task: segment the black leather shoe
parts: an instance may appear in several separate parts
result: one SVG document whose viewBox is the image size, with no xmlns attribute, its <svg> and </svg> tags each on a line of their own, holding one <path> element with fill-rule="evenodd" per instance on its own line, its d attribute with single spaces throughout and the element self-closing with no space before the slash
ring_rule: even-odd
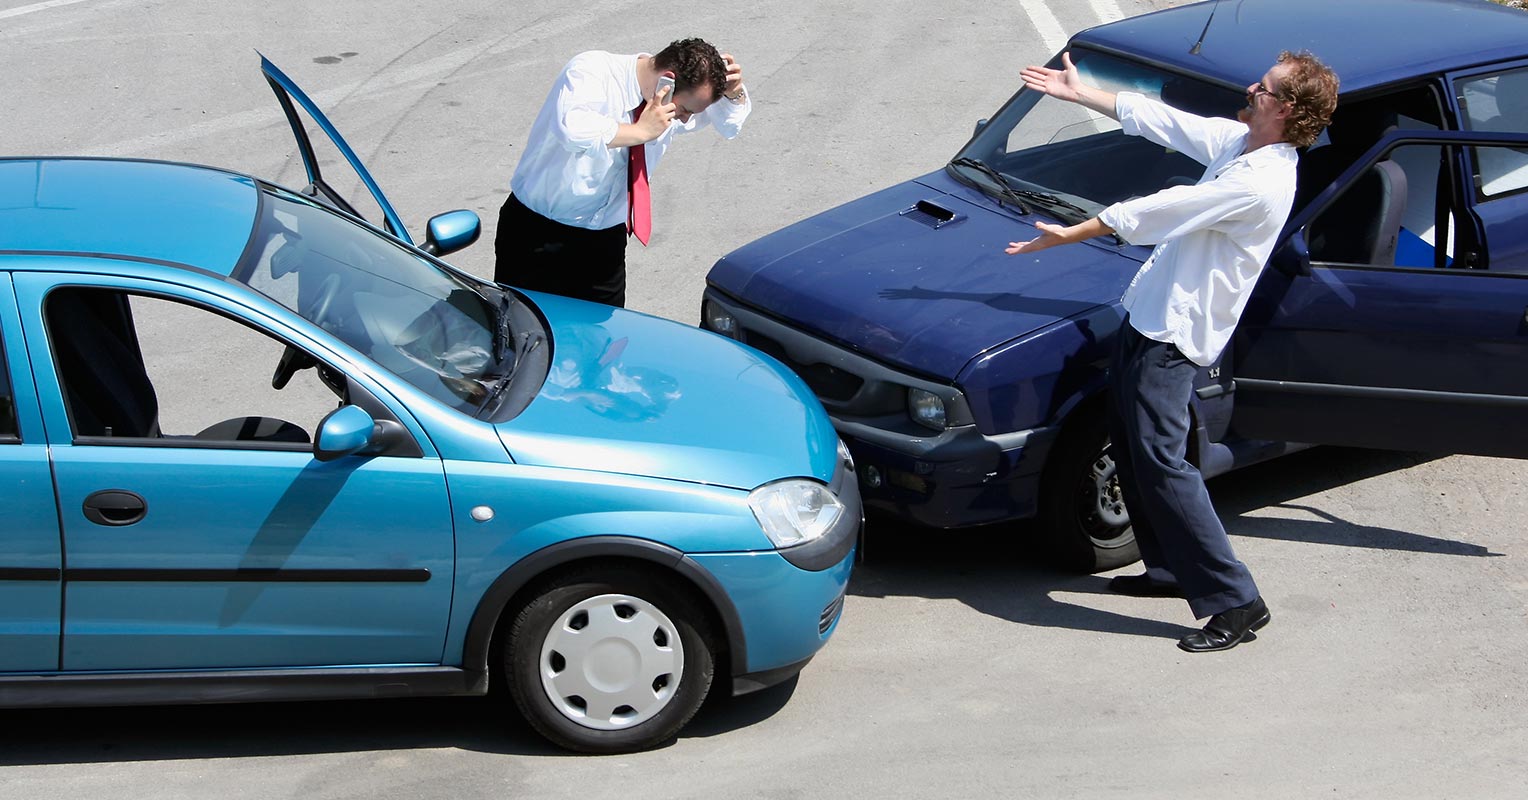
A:
<svg viewBox="0 0 1528 800">
<path fill-rule="evenodd" d="M 1152 597 L 1183 598 L 1184 594 L 1177 584 L 1158 581 L 1145 574 L 1118 576 L 1111 578 L 1108 583 L 1109 590 L 1116 593 L 1134 597 Z"/>
<path fill-rule="evenodd" d="M 1188 652 L 1211 652 L 1227 650 L 1242 642 L 1257 638 L 1253 632 L 1267 625 L 1272 617 L 1265 602 L 1259 597 L 1244 605 L 1229 609 L 1211 617 L 1207 625 L 1200 631 L 1190 634 L 1179 641 L 1178 646 Z"/>
</svg>

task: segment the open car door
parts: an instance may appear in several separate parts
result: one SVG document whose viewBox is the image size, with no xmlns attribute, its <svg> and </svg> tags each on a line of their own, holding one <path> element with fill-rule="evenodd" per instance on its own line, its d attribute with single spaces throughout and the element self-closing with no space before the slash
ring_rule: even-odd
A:
<svg viewBox="0 0 1528 800">
<path fill-rule="evenodd" d="M 1528 204 L 1514 203 L 1521 217 L 1513 221 L 1492 218 L 1481 191 L 1479 163 L 1488 155 L 1517 155 L 1528 164 L 1528 134 L 1469 131 L 1406 130 L 1385 135 L 1290 221 L 1285 244 L 1263 275 L 1239 326 L 1234 352 L 1235 402 L 1231 428 L 1245 438 L 1528 458 L 1528 274 L 1528 264 L 1488 238 L 1488 229 L 1528 226 Z M 1366 191 L 1360 187 L 1382 172 L 1390 176 L 1372 194 L 1388 197 L 1390 214 L 1399 221 L 1377 246 L 1317 248 L 1317 240 L 1335 238 L 1360 225 L 1333 225 L 1327 216 Z M 1361 223 L 1377 217 L 1348 210 L 1342 216 Z"/>
<path fill-rule="evenodd" d="M 364 165 L 319 108 L 293 81 L 262 55 L 261 60 L 262 71 L 276 94 L 290 124 L 305 165 L 309 186 L 306 193 L 326 204 L 378 226 L 407 244 L 414 244 L 401 220 Z M 348 163 L 380 209 L 381 219 L 368 219 L 331 184 L 325 181 L 304 117 L 323 132 Z"/>
</svg>

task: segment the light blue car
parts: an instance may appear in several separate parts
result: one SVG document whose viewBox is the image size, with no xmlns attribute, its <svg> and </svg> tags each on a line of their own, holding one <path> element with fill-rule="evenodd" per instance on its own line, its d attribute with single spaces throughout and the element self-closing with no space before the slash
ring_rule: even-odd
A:
<svg viewBox="0 0 1528 800">
<path fill-rule="evenodd" d="M 184 164 L 73 158 L 0 158 L 0 554 L 0 707 L 182 703 L 477 694 L 502 681 L 531 725 L 560 746 L 591 752 L 635 751 L 673 738 L 719 680 L 725 692 L 744 693 L 794 676 L 835 632 L 863 518 L 852 464 L 821 406 L 804 384 L 777 362 L 716 335 L 641 314 L 493 285 L 434 259 L 477 239 L 478 217 L 462 210 L 433 217 L 419 247 L 331 124 L 283 73 L 261 61 L 294 129 L 311 184 L 298 193 L 244 175 Z M 378 203 L 380 228 L 365 222 L 323 176 L 306 130 L 322 129 Z"/>
</svg>

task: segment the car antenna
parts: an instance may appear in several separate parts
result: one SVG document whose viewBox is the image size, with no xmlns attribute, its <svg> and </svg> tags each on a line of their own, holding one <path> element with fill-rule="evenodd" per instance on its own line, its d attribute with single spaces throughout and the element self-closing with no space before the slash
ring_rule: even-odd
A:
<svg viewBox="0 0 1528 800">
<path fill-rule="evenodd" d="M 1210 14 L 1202 31 L 1198 39 L 1189 51 L 1189 55 L 1200 55 L 1201 47 L 1219 4 L 1220 0 L 1214 0 Z"/>
</svg>

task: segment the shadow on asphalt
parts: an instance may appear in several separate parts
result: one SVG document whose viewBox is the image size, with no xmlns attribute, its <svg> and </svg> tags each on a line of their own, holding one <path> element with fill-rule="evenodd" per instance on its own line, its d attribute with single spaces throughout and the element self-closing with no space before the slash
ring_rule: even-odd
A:
<svg viewBox="0 0 1528 800">
<path fill-rule="evenodd" d="M 236 705 L 6 710 L 0 733 L 0 767 L 10 766 L 226 758 L 448 748 L 494 754 L 553 757 L 576 755 L 549 744 L 531 729 L 507 698 L 483 697 L 240 704 Z M 754 725 L 776 714 L 789 700 L 798 685 L 794 677 L 782 684 L 737 698 L 725 697 L 726 681 L 717 681 L 705 705 L 681 732 L 679 739 L 707 738 Z"/>
<path fill-rule="evenodd" d="M 0 765 L 93 763 L 445 748 L 491 753 L 539 756 L 569 755 L 535 735 L 506 698 L 488 697 L 135 708 L 7 710 L 0 732 Z M 1106 594 L 1106 578 L 1060 572 L 1044 564 L 1029 542 L 1032 525 L 995 526 L 959 531 L 938 531 L 873 518 L 862 563 L 857 566 L 849 591 L 861 597 L 910 596 L 956 599 L 983 613 L 1022 624 L 1175 639 L 1191 631 L 1192 627 L 1087 608 L 1064 601 L 1066 594 Z M 1344 547 L 1375 548 L 1483 558 L 1499 555 L 1477 545 L 1404 531 L 1357 525 L 1300 504 L 1299 499 L 1330 488 L 1422 464 L 1436 455 L 1318 447 L 1212 480 L 1211 493 L 1233 537 L 1258 537 Z M 711 698 L 683 732 L 680 738 L 710 737 L 756 724 L 774 715 L 790 700 L 797 684 L 792 681 L 741 698 L 725 698 L 719 682 Z M 1270 507 L 1301 509 L 1319 519 L 1271 519 L 1247 514 Z M 1188 622 L 1180 600 L 1150 600 L 1162 604 Z"/>
<path fill-rule="evenodd" d="M 1046 563 L 1032 543 L 1037 531 L 1032 522 L 958 530 L 936 530 L 872 516 L 868 524 L 863 562 L 856 567 L 849 593 L 868 597 L 909 596 L 957 600 L 978 611 L 1019 624 L 1176 639 L 1197 628 L 1082 607 L 1063 600 L 1067 594 L 1108 594 L 1106 577 L 1061 572 Z M 1250 537 L 1303 542 L 1328 546 L 1386 549 L 1452 556 L 1489 557 L 1501 555 L 1479 545 L 1405 531 L 1356 524 L 1299 503 L 1299 499 L 1328 489 L 1426 463 L 1439 455 L 1326 447 L 1311 449 L 1225 475 L 1210 482 L 1211 495 L 1232 538 Z M 1278 519 L 1248 515 L 1267 507 L 1293 509 L 1318 519 Z M 1141 602 L 1176 604 L 1165 606 L 1189 621 L 1181 600 L 1162 599 Z"/>
</svg>

